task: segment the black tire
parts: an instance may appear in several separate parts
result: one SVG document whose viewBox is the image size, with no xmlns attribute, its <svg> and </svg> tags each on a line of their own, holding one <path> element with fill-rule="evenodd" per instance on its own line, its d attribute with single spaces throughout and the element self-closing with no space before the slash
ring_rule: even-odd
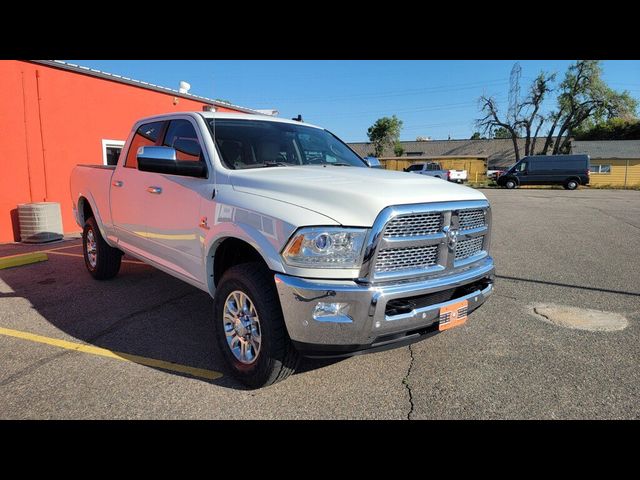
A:
<svg viewBox="0 0 640 480">
<path fill-rule="evenodd" d="M 504 187 L 508 189 L 514 189 L 517 187 L 517 183 L 515 180 L 511 179 L 507 179 L 504 183 Z"/>
<path fill-rule="evenodd" d="M 85 221 L 82 238 L 83 240 L 83 255 L 86 267 L 89 272 L 95 279 L 102 280 L 110 279 L 116 276 L 119 271 L 121 264 L 121 259 L 123 254 L 120 250 L 110 247 L 105 241 L 101 235 L 96 221 L 93 216 Z M 87 246 L 88 236 L 93 235 L 95 242 L 95 250 L 96 259 L 94 266 L 90 260 Z"/>
<path fill-rule="evenodd" d="M 234 376 L 250 387 L 255 388 L 265 387 L 285 379 L 294 372 L 299 363 L 299 355 L 293 346 L 287 332 L 273 275 L 265 265 L 259 262 L 252 262 L 237 265 L 230 268 L 224 273 L 217 286 L 214 299 L 214 323 L 215 335 L 227 365 Z M 225 303 L 229 295 L 235 291 L 240 291 L 249 297 L 254 306 L 259 320 L 261 341 L 260 350 L 252 364 L 243 363 L 236 358 L 227 342 L 223 318 Z"/>
<path fill-rule="evenodd" d="M 576 179 L 569 179 L 565 182 L 564 187 L 567 190 L 575 190 L 577 189 L 579 185 L 579 181 Z"/>
</svg>

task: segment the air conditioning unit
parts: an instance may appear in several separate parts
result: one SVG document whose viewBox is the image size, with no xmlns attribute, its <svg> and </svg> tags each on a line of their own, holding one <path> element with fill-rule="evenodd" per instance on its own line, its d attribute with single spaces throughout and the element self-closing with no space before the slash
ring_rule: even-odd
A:
<svg viewBox="0 0 640 480">
<path fill-rule="evenodd" d="M 27 243 L 43 243 L 63 239 L 63 231 L 60 204 L 56 202 L 37 202 L 33 203 L 18 204 L 18 211 L 21 241 Z"/>
</svg>

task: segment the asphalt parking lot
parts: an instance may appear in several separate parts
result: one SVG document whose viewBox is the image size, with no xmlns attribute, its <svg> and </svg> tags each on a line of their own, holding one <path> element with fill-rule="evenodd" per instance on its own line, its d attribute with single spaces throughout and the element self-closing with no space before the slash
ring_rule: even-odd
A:
<svg viewBox="0 0 640 480">
<path fill-rule="evenodd" d="M 0 271 L 0 419 L 214 418 L 219 419 L 580 419 L 640 418 L 640 191 L 582 190 L 576 191 L 519 189 L 514 191 L 485 190 L 493 206 L 492 252 L 497 266 L 496 292 L 464 325 L 408 347 L 334 362 L 305 361 L 300 372 L 283 382 L 259 391 L 248 390 L 225 373 L 212 333 L 211 300 L 205 293 L 126 256 L 119 276 L 108 282 L 95 282 L 84 269 L 79 240 L 36 246 L 0 245 L 0 256 L 50 249 L 48 261 Z M 531 304 L 550 303 L 622 313 L 629 325 L 624 330 L 608 332 L 576 330 L 553 325 L 530 313 Z"/>
</svg>

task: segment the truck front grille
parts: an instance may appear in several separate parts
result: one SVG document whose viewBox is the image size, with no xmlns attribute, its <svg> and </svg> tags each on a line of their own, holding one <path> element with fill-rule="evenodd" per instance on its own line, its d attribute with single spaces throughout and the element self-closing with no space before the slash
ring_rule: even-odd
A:
<svg viewBox="0 0 640 480">
<path fill-rule="evenodd" d="M 485 257 L 488 253 L 491 217 L 488 202 L 481 200 L 387 207 L 382 211 L 375 223 L 371 236 L 377 242 L 369 247 L 368 259 L 363 269 L 363 279 L 368 278 L 373 281 L 382 281 L 414 278 L 433 274 L 442 275 Z"/>
<path fill-rule="evenodd" d="M 387 272 L 420 268 L 427 268 L 437 264 L 438 249 L 437 245 L 416 247 L 384 249 L 378 252 L 377 261 L 375 267 L 375 272 Z"/>
<path fill-rule="evenodd" d="M 427 235 L 438 232 L 442 228 L 443 216 L 441 213 L 426 213 L 422 214 L 415 214 L 396 217 L 388 223 L 384 231 L 384 236 L 393 238 L 396 237 L 407 237 Z"/>
<path fill-rule="evenodd" d="M 459 226 L 461 230 L 466 230 L 473 229 L 485 226 L 485 215 L 483 209 L 474 209 L 470 210 L 463 210 L 459 212 Z"/>
<path fill-rule="evenodd" d="M 457 243 L 455 251 L 455 260 L 463 260 L 472 256 L 482 251 L 484 236 L 463 240 Z"/>
</svg>

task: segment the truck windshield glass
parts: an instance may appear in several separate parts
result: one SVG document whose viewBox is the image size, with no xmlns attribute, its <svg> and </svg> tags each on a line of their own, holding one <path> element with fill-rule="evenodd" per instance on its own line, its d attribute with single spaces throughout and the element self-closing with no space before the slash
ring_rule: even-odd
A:
<svg viewBox="0 0 640 480">
<path fill-rule="evenodd" d="M 207 123 L 213 136 L 215 129 L 215 141 L 224 164 L 231 169 L 240 169 L 283 166 L 328 165 L 366 167 L 365 163 L 339 139 L 327 131 L 302 125 L 267 121 L 224 119 L 208 119 Z"/>
</svg>

